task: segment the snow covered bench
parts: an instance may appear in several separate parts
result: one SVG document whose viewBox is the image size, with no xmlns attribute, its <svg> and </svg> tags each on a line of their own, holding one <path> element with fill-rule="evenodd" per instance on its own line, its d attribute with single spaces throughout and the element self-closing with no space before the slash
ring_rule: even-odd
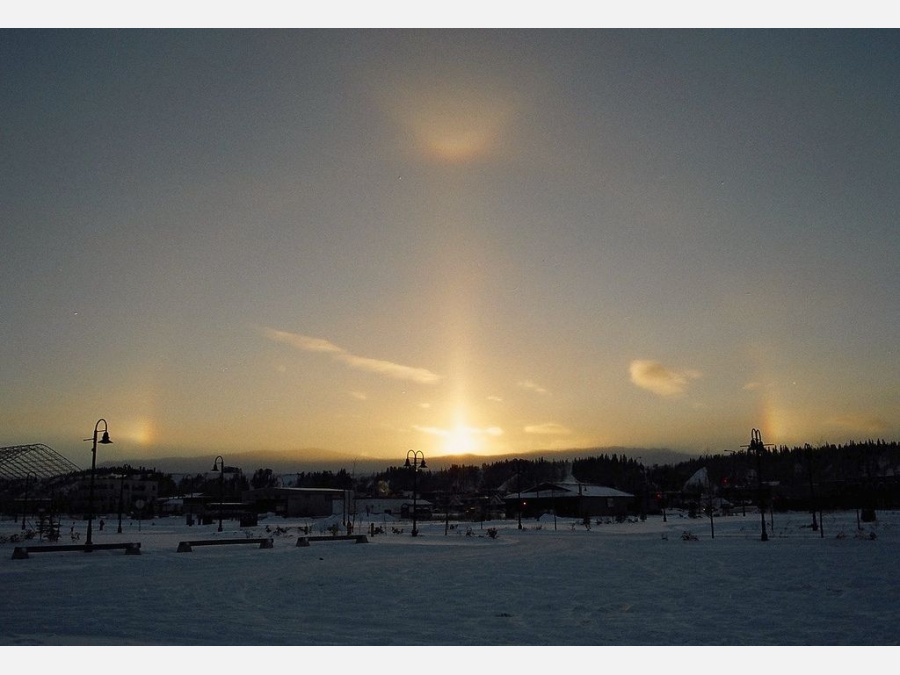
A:
<svg viewBox="0 0 900 675">
<path fill-rule="evenodd" d="M 131 555 L 139 555 L 141 544 L 137 542 L 121 542 L 117 543 L 86 544 L 64 545 L 43 545 L 16 547 L 13 552 L 12 559 L 27 559 L 31 553 L 76 551 L 89 552 L 100 550 L 124 549 L 126 554 Z"/>
<path fill-rule="evenodd" d="M 191 552 L 193 547 L 198 546 L 227 545 L 236 544 L 259 544 L 259 549 L 269 549 L 274 548 L 274 540 L 271 538 L 243 538 L 241 539 L 225 539 L 197 540 L 185 541 L 179 542 L 177 552 Z"/>
<path fill-rule="evenodd" d="M 368 543 L 368 539 L 366 535 L 325 535 L 321 536 L 301 536 L 298 538 L 296 546 L 301 547 L 310 546 L 310 542 L 317 541 L 342 541 L 353 540 L 356 544 Z"/>
</svg>

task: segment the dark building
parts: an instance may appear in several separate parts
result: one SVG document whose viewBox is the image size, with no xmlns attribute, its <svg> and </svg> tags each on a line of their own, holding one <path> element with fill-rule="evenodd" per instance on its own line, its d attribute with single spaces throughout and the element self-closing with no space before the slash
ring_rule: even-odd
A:
<svg viewBox="0 0 900 675">
<path fill-rule="evenodd" d="M 524 491 L 509 494 L 505 498 L 507 517 L 517 517 L 517 504 L 523 517 L 537 517 L 550 512 L 566 517 L 623 516 L 627 514 L 635 498 L 632 494 L 626 493 L 612 488 L 573 481 L 552 483 L 543 483 Z"/>
<path fill-rule="evenodd" d="M 251 505 L 257 513 L 271 512 L 287 517 L 316 517 L 351 514 L 353 505 L 352 491 L 326 488 L 301 488 L 267 487 L 243 492 L 242 501 Z"/>
</svg>

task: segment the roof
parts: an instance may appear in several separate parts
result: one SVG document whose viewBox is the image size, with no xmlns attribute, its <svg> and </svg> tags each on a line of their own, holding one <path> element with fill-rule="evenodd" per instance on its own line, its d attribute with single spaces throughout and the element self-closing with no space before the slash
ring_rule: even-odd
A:
<svg viewBox="0 0 900 675">
<path fill-rule="evenodd" d="M 414 500 L 411 496 L 407 497 L 359 497 L 354 500 L 358 509 L 360 505 L 366 505 L 382 507 L 388 506 L 390 507 L 408 505 L 412 505 Z M 418 506 L 434 506 L 431 501 L 418 497 L 415 501 Z"/>
<path fill-rule="evenodd" d="M 334 488 L 311 488 L 279 487 L 264 487 L 247 490 L 242 494 L 252 497 L 283 497 L 301 495 L 342 495 L 347 491 L 342 489 Z"/>
<path fill-rule="evenodd" d="M 683 490 L 687 491 L 693 488 L 699 488 L 701 489 L 709 487 L 709 475 L 706 467 L 703 467 L 698 470 L 684 483 Z"/>
<path fill-rule="evenodd" d="M 48 478 L 80 471 L 80 468 L 48 446 L 39 443 L 35 444 L 12 446 L 0 448 L 0 478 L 9 479 L 21 479 L 26 478 L 30 475 L 39 478 Z"/>
<path fill-rule="evenodd" d="M 608 498 L 632 498 L 634 495 L 609 487 L 573 481 L 566 481 L 554 483 L 544 483 L 522 491 L 520 496 L 532 499 L 540 497 L 546 498 L 559 497 L 567 498 L 580 496 L 585 497 Z M 519 492 L 508 495 L 504 499 L 518 499 Z"/>
</svg>

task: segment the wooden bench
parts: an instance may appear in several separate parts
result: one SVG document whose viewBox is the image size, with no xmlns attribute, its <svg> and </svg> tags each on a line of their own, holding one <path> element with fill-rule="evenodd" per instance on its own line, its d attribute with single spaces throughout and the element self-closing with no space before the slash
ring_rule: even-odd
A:
<svg viewBox="0 0 900 675">
<path fill-rule="evenodd" d="M 138 542 L 129 542 L 125 543 L 111 543 L 89 544 L 61 545 L 42 545 L 15 547 L 13 552 L 12 559 L 27 559 L 31 553 L 76 551 L 91 552 L 98 550 L 103 550 L 124 549 L 126 554 L 131 555 L 139 555 L 141 544 Z"/>
<path fill-rule="evenodd" d="M 192 547 L 199 546 L 227 545 L 240 544 L 259 544 L 259 549 L 269 549 L 274 548 L 274 540 L 271 538 L 246 538 L 236 539 L 223 539 L 201 540 L 183 541 L 178 544 L 177 552 L 192 552 Z"/>
<path fill-rule="evenodd" d="M 353 540 L 356 544 L 368 543 L 368 539 L 366 535 L 337 535 L 333 536 L 329 535 L 324 535 L 322 536 L 300 536 L 297 541 L 296 546 L 301 547 L 310 546 L 310 542 L 317 541 L 342 541 Z"/>
</svg>

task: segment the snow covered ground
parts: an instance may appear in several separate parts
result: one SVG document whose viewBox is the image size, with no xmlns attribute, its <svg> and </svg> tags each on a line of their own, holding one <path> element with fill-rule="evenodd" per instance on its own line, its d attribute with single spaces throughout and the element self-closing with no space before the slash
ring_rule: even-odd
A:
<svg viewBox="0 0 900 675">
<path fill-rule="evenodd" d="M 181 517 L 126 523 L 118 535 L 114 515 L 101 533 L 94 522 L 94 542 L 139 541 L 143 549 L 138 557 L 115 551 L 41 553 L 24 560 L 12 559 L 14 543 L 0 544 L 0 645 L 112 646 L 420 646 L 736 646 L 894 646 L 900 643 L 900 586 L 897 575 L 900 552 L 900 512 L 878 512 L 878 521 L 857 529 L 856 512 L 825 514 L 824 538 L 811 530 L 808 513 L 775 514 L 769 541 L 761 543 L 759 514 L 749 513 L 716 519 L 713 539 L 708 518 L 689 519 L 678 513 L 619 523 L 582 524 L 564 519 L 525 520 L 521 531 L 514 520 L 457 524 L 446 536 L 444 522 L 420 521 L 420 537 L 410 537 L 410 522 L 375 522 L 387 531 L 364 544 L 337 540 L 296 547 L 300 526 L 312 526 L 316 535 L 329 521 L 289 520 L 270 516 L 251 529 L 227 522 L 221 534 L 214 525 L 188 527 Z M 255 545 L 209 546 L 178 554 L 179 540 L 266 535 L 271 528 L 275 548 L 262 550 Z M 19 533 L 20 524 L 0 520 L 0 535 Z M 70 521 L 63 521 L 64 543 L 70 543 Z M 368 521 L 357 522 L 355 533 L 368 532 Z M 84 541 L 85 522 L 73 523 Z"/>
</svg>

